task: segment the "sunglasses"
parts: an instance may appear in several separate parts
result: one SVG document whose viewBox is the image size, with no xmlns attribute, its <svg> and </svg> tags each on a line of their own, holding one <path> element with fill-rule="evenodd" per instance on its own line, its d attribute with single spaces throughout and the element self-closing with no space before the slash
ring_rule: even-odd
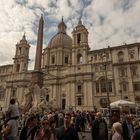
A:
<svg viewBox="0 0 140 140">
<path fill-rule="evenodd" d="M 47 122 L 45 122 L 41 124 L 45 125 L 48 125 L 50 123 Z"/>
</svg>

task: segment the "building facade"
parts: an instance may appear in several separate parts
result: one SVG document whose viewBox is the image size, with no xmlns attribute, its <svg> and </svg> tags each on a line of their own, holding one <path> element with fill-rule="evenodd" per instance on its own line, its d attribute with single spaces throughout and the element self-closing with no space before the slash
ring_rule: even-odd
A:
<svg viewBox="0 0 140 140">
<path fill-rule="evenodd" d="M 98 108 L 108 107 L 108 103 L 121 99 L 133 101 L 138 105 L 140 104 L 140 50 L 140 43 L 126 44 L 120 46 L 110 47 L 102 49 L 96 50 L 91 50 L 88 41 L 88 28 L 87 30 L 80 20 L 77 25 L 73 30 L 72 34 L 72 38 L 68 35 L 66 31 L 67 27 L 62 18 L 62 20 L 58 26 L 58 30 L 57 34 L 52 37 L 46 48 L 42 49 L 41 42 L 39 46 L 40 50 L 36 52 L 35 69 L 31 71 L 28 70 L 29 56 L 29 52 L 30 46 L 27 41 L 25 35 L 16 46 L 16 50 L 15 55 L 13 59 L 13 64 L 10 65 L 0 66 L 0 104 L 3 110 L 9 105 L 9 101 L 11 97 L 16 97 L 21 105 L 22 104 L 26 89 L 27 89 L 31 81 L 33 72 L 38 70 L 42 72 L 42 86 L 45 90 L 46 94 L 46 100 L 48 101 L 52 99 L 56 99 L 56 104 L 60 109 L 87 110 L 92 110 Z M 38 42 L 43 39 L 43 35 L 39 33 L 38 36 Z M 39 23 L 39 28 L 44 29 Z M 38 66 L 38 61 L 42 62 Z M 43 23 L 43 18 L 41 20 Z"/>
</svg>

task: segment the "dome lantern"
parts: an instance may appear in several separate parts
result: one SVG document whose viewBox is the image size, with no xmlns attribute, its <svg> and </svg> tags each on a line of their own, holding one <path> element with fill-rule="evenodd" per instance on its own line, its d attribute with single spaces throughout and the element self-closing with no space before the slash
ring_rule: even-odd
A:
<svg viewBox="0 0 140 140">
<path fill-rule="evenodd" d="M 58 26 L 58 32 L 61 33 L 66 33 L 66 30 L 67 26 L 65 24 L 63 20 L 63 16 L 62 18 L 62 21 L 61 22 Z"/>
</svg>

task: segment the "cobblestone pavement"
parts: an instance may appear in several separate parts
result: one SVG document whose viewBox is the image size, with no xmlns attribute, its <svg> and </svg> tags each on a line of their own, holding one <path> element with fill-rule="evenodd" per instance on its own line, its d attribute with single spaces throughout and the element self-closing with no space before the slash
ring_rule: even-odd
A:
<svg viewBox="0 0 140 140">
<path fill-rule="evenodd" d="M 92 140 L 91 136 L 91 132 L 89 131 L 85 131 L 87 132 L 80 132 L 78 133 L 79 135 L 80 140 Z M 16 139 L 19 140 L 19 137 Z M 110 131 L 109 134 L 110 136 Z"/>
<path fill-rule="evenodd" d="M 91 132 L 89 131 L 87 132 L 80 132 L 78 133 L 79 135 L 80 140 L 92 140 L 91 137 Z"/>
<path fill-rule="evenodd" d="M 92 140 L 91 136 L 91 132 L 89 131 L 85 131 L 87 132 L 80 132 L 78 133 L 79 135 L 80 140 Z M 108 134 L 109 138 L 108 138 L 109 140 L 110 136 L 111 131 L 109 129 Z"/>
</svg>

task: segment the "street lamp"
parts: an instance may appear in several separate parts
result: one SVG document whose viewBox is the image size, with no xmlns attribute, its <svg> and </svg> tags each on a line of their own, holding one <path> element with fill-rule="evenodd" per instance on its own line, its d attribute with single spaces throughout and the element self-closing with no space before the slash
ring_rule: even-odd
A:
<svg viewBox="0 0 140 140">
<path fill-rule="evenodd" d="M 106 86 L 107 100 L 107 106 L 109 110 L 109 114 L 111 114 L 110 100 L 109 95 L 108 83 L 107 72 L 107 57 L 105 51 L 104 52 L 102 56 L 104 61 L 104 62 L 103 66 L 104 64 L 105 77 Z"/>
<path fill-rule="evenodd" d="M 134 88 L 134 84 L 133 77 L 134 79 L 133 75 L 134 77 L 133 72 L 133 71 L 137 69 L 134 67 L 133 66 L 130 58 L 131 54 L 134 58 L 133 54 L 133 50 L 129 49 L 128 50 L 128 55 L 129 53 L 128 59 L 129 57 L 129 64 L 130 74 L 132 81 L 131 79 L 132 83 L 132 89 L 134 98 L 134 102 L 136 105 L 136 97 Z M 137 73 L 135 72 L 134 72 L 135 74 Z"/>
</svg>

